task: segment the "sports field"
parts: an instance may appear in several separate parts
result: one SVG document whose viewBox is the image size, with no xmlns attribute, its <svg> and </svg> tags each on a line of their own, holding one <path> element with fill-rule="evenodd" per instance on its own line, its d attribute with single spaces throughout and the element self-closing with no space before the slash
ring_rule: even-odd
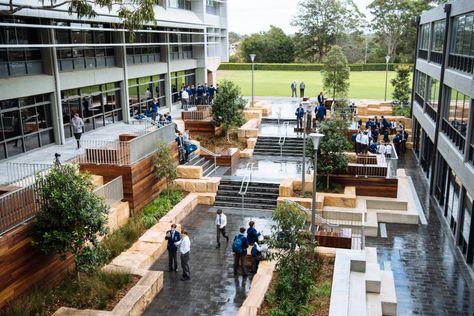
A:
<svg viewBox="0 0 474 316">
<path fill-rule="evenodd" d="M 316 96 L 322 89 L 322 77 L 320 72 L 312 71 L 255 71 L 255 96 L 291 96 L 290 84 L 294 80 L 299 84 L 303 80 L 306 85 L 305 95 Z M 373 72 L 351 72 L 350 79 L 350 87 L 349 98 L 354 99 L 384 99 L 385 76 L 385 72 L 381 71 L 375 71 Z M 251 96 L 251 71 L 232 71 L 226 70 L 224 71 L 218 71 L 217 76 L 218 81 L 226 79 L 233 81 L 241 87 L 243 96 Z M 393 90 L 389 80 L 395 77 L 395 72 L 388 72 L 388 92 L 387 99 L 391 100 Z M 330 97 L 330 93 L 324 90 L 325 96 Z"/>
</svg>

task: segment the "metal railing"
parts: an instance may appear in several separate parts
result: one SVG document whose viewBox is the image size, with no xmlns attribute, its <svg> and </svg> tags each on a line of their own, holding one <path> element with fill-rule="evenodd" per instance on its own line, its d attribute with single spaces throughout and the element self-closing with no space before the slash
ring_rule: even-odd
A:
<svg viewBox="0 0 474 316">
<path fill-rule="evenodd" d="M 175 124 L 168 124 L 153 131 L 149 133 L 133 139 L 128 142 L 128 164 L 132 164 L 142 159 L 152 153 L 156 151 L 158 143 L 161 141 L 167 143 L 173 141 L 175 137 Z"/>
<path fill-rule="evenodd" d="M 47 164 L 32 163 L 20 162 L 7 162 L 7 176 L 8 180 L 7 184 L 14 185 L 20 187 L 25 187 L 35 183 L 35 175 L 39 173 L 44 173 L 52 167 L 53 163 Z"/>
<path fill-rule="evenodd" d="M 123 180 L 121 175 L 111 181 L 95 189 L 94 193 L 104 198 L 105 203 L 110 206 L 122 200 L 123 198 Z"/>
<path fill-rule="evenodd" d="M 242 211 L 242 218 L 243 216 L 244 206 L 245 200 L 245 196 L 247 192 L 248 188 L 249 185 L 252 180 L 252 174 L 254 163 L 252 162 L 248 162 L 246 166 L 245 173 L 245 174 L 242 180 L 240 188 L 238 194 L 241 195 L 242 199 L 242 205 L 241 209 Z"/>
<path fill-rule="evenodd" d="M 282 125 L 282 126 L 285 130 L 285 134 L 280 136 L 279 139 L 278 143 L 280 147 L 280 157 L 282 157 L 282 150 L 286 140 L 288 131 L 289 122 L 284 122 Z M 280 130 L 279 131 L 280 133 Z"/>
<path fill-rule="evenodd" d="M 6 193 L 0 196 L 0 236 L 13 229 L 23 224 L 35 216 L 35 215 L 40 209 L 35 190 L 35 184 L 33 183 L 25 187 L 11 192 Z"/>
<path fill-rule="evenodd" d="M 213 169 L 212 171 L 207 174 L 209 175 L 215 172 L 217 168 L 217 158 L 221 156 L 220 154 L 216 153 L 213 152 L 201 146 L 199 146 L 200 150 L 206 154 L 207 155 L 211 155 L 209 156 L 213 157 L 214 162 Z"/>
<path fill-rule="evenodd" d="M 351 245 L 352 249 L 365 249 L 365 225 L 366 221 L 364 212 L 356 211 L 339 212 L 340 210 L 334 212 L 323 209 L 324 210 L 316 212 L 316 232 L 324 232 L 341 233 L 350 229 L 351 235 Z M 291 200 L 285 199 L 284 201 L 291 205 L 295 206 L 306 213 L 310 219 L 311 216 L 311 210 L 302 206 L 298 203 Z M 309 231 L 311 231 L 311 224 L 309 227 Z"/>
<path fill-rule="evenodd" d="M 357 157 L 357 163 L 350 163 L 348 166 L 348 173 L 356 176 L 357 177 L 378 177 L 395 178 L 397 177 L 398 159 L 398 155 L 393 144 L 383 144 L 384 148 L 382 151 L 380 147 L 382 144 L 378 144 L 377 147 L 377 154 L 375 155 L 364 157 Z"/>
</svg>

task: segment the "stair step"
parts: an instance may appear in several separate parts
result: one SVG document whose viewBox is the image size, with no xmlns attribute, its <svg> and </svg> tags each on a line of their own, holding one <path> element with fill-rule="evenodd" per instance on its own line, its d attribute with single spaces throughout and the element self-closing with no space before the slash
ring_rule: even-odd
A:
<svg viewBox="0 0 474 316">
<path fill-rule="evenodd" d="M 277 199 L 279 195 L 279 192 L 257 192 L 247 191 L 246 197 L 259 197 L 257 198 L 269 197 Z M 223 195 L 223 196 L 236 195 L 237 193 L 233 190 L 227 190 L 221 189 L 223 190 L 219 190 L 219 193 Z"/>
<path fill-rule="evenodd" d="M 277 207 L 272 205 L 260 204 L 244 203 L 244 208 L 247 209 L 259 209 L 272 210 L 272 211 Z M 219 207 L 226 207 L 230 208 L 239 209 L 242 207 L 242 203 L 226 202 L 220 201 L 216 201 L 214 205 L 214 206 Z"/>
<path fill-rule="evenodd" d="M 261 204 L 275 205 L 276 207 L 277 201 L 276 199 L 264 199 L 256 197 L 249 197 L 245 196 L 244 200 L 245 202 Z M 227 196 L 219 195 L 219 192 L 216 196 L 216 201 L 234 202 L 238 202 L 241 203 L 243 197 L 239 196 Z"/>
</svg>

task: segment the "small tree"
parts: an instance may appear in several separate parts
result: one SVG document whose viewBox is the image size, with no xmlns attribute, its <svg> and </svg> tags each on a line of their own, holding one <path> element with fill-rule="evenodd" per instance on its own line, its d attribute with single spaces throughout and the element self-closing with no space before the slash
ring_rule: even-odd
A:
<svg viewBox="0 0 474 316">
<path fill-rule="evenodd" d="M 396 67 L 396 78 L 392 79 L 391 83 L 394 88 L 394 91 L 392 95 L 394 100 L 400 102 L 401 105 L 405 105 L 409 103 L 411 93 L 410 82 L 411 67 L 407 65 L 400 65 Z"/>
<path fill-rule="evenodd" d="M 323 77 L 323 83 L 324 89 L 328 90 L 332 92 L 333 100 L 336 100 L 336 96 L 339 97 L 346 97 L 349 89 L 349 83 L 350 69 L 348 66 L 347 60 L 345 56 L 341 47 L 334 45 L 328 53 L 323 62 L 323 68 L 321 72 Z"/>
<path fill-rule="evenodd" d="M 45 175 L 37 175 L 36 180 L 37 192 L 40 203 L 40 210 L 36 216 L 34 222 L 33 244 L 38 246 L 45 254 L 58 253 L 64 261 L 68 254 L 73 254 L 77 272 L 89 271 L 97 267 L 102 261 L 104 253 L 99 244 L 98 236 L 104 236 L 107 231 L 106 224 L 108 211 L 108 207 L 100 197 L 93 192 L 94 186 L 88 173 L 79 173 L 77 165 L 68 164 L 66 165 L 56 165 Z"/>
<path fill-rule="evenodd" d="M 175 163 L 173 156 L 173 153 L 169 145 L 161 141 L 158 145 L 158 149 L 154 155 L 154 172 L 156 179 L 160 180 L 165 176 L 167 183 L 168 187 L 170 182 L 177 178 L 177 175 Z"/>
<path fill-rule="evenodd" d="M 272 214 L 272 218 L 275 223 L 272 227 L 272 233 L 273 237 L 271 242 L 273 248 L 288 249 L 294 249 L 300 243 L 306 219 L 306 215 L 304 211 L 289 203 L 283 201 Z"/>
<path fill-rule="evenodd" d="M 334 119 L 322 123 L 319 129 L 319 133 L 326 135 L 321 139 L 318 152 L 317 163 L 317 169 L 318 175 L 326 176 L 326 188 L 329 189 L 329 175 L 338 172 L 346 171 L 349 160 L 345 152 L 349 145 L 349 143 L 346 135 L 348 130 L 347 122 L 341 118 L 336 116 Z M 308 138 L 307 147 L 306 151 L 311 160 L 311 164 L 314 165 L 314 156 L 315 152 L 311 138 Z"/>
<path fill-rule="evenodd" d="M 244 124 L 244 119 L 243 112 L 246 102 L 242 97 L 240 88 L 231 81 L 224 80 L 220 84 L 219 92 L 216 96 L 212 104 L 213 121 L 215 126 L 222 126 L 224 133 L 227 133 L 228 130 L 232 128 L 239 127 Z"/>
</svg>

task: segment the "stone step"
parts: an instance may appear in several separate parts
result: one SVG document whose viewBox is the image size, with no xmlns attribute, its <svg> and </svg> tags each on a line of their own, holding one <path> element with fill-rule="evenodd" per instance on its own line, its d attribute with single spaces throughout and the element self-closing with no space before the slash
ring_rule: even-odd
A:
<svg viewBox="0 0 474 316">
<path fill-rule="evenodd" d="M 395 287 L 394 279 L 392 271 L 381 271 L 381 291 L 380 295 L 381 299 L 382 311 L 383 315 L 392 316 L 397 315 L 397 301 Z"/>
<path fill-rule="evenodd" d="M 365 274 L 360 272 L 351 272 L 349 279 L 349 301 L 348 314 L 346 315 L 353 316 L 358 316 L 365 315 L 366 311 L 367 311 L 366 302 L 365 278 Z"/>
<path fill-rule="evenodd" d="M 276 189 L 278 192 L 280 184 L 278 183 L 266 183 L 250 182 L 248 187 L 251 188 L 261 188 Z M 235 187 L 240 188 L 242 182 L 241 181 L 237 181 L 221 180 L 220 184 L 223 185 L 230 187 Z"/>
<path fill-rule="evenodd" d="M 275 210 L 276 206 L 264 204 L 258 204 L 244 203 L 244 209 L 254 209 L 261 210 L 259 209 L 267 210 L 271 210 L 271 211 Z M 216 207 L 223 207 L 236 209 L 240 209 L 243 205 L 241 203 L 229 202 L 220 201 L 216 201 L 214 205 Z"/>
<path fill-rule="evenodd" d="M 246 196 L 247 197 L 266 198 L 275 199 L 275 202 L 280 194 L 277 192 L 257 192 L 247 191 Z M 222 189 L 218 192 L 224 196 L 241 196 L 234 190 L 226 190 Z"/>
<path fill-rule="evenodd" d="M 273 205 L 276 207 L 277 203 L 277 199 L 264 199 L 260 197 L 251 197 L 245 196 L 244 201 L 244 203 L 249 203 Z M 241 203 L 243 198 L 239 195 L 235 196 L 223 195 L 221 195 L 219 191 L 216 197 L 216 201 L 231 202 Z"/>
</svg>

